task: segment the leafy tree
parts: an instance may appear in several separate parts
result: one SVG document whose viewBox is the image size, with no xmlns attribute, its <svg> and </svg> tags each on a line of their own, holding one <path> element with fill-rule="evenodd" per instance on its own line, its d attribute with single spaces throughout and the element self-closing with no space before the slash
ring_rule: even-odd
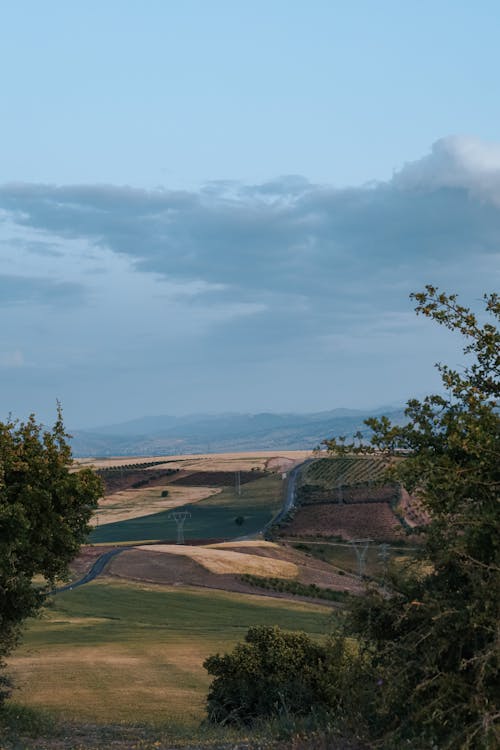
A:
<svg viewBox="0 0 500 750">
<path fill-rule="evenodd" d="M 249 725 L 257 718 L 283 714 L 309 714 L 312 705 L 325 708 L 328 700 L 324 676 L 327 656 L 325 647 L 312 641 L 304 632 L 292 633 L 284 631 L 277 627 L 258 626 L 250 628 L 243 643 L 237 644 L 231 654 L 211 656 L 203 663 L 209 674 L 215 677 L 211 685 L 207 701 L 208 719 L 215 723 Z"/>
<path fill-rule="evenodd" d="M 373 683 L 373 698 L 369 709 L 372 732 L 386 747 L 439 748 L 491 748 L 500 746 L 498 690 L 500 560 L 499 555 L 500 420 L 498 399 L 500 392 L 500 302 L 497 294 L 484 297 L 485 311 L 493 319 L 483 324 L 470 309 L 459 304 L 456 295 L 448 295 L 429 285 L 424 292 L 412 295 L 417 303 L 416 311 L 465 336 L 464 354 L 472 356 L 472 362 L 461 372 L 439 364 L 445 394 L 408 401 L 406 425 L 392 425 L 386 417 L 366 421 L 373 431 L 371 448 L 332 440 L 326 442 L 331 451 L 383 452 L 392 464 L 391 473 L 421 500 L 432 519 L 425 529 L 424 559 L 401 575 L 393 577 L 390 594 L 374 589 L 355 606 L 348 621 L 348 633 L 355 635 L 371 665 L 365 679 Z M 407 458 L 400 459 L 402 449 Z"/>
<path fill-rule="evenodd" d="M 19 640 L 23 621 L 37 613 L 57 579 L 66 575 L 68 563 L 73 559 L 89 531 L 88 522 L 102 492 L 101 480 L 90 470 L 70 471 L 72 460 L 60 408 L 52 430 L 44 430 L 33 415 L 25 422 L 8 421 L 0 424 L 0 667 L 4 656 L 10 652 Z"/>
</svg>

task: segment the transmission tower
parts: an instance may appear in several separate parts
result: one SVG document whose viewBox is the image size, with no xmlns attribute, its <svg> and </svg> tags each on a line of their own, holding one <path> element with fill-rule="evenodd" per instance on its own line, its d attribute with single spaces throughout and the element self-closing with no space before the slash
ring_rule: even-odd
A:
<svg viewBox="0 0 500 750">
<path fill-rule="evenodd" d="M 364 578 L 365 572 L 366 554 L 370 543 L 374 540 L 368 539 L 354 539 L 349 541 L 354 549 L 358 562 L 358 573 L 360 578 Z"/>
<path fill-rule="evenodd" d="M 177 544 L 184 544 L 184 524 L 187 518 L 191 518 L 191 513 L 187 511 L 174 511 L 168 514 L 167 518 L 172 518 L 176 522 L 177 528 Z"/>
</svg>

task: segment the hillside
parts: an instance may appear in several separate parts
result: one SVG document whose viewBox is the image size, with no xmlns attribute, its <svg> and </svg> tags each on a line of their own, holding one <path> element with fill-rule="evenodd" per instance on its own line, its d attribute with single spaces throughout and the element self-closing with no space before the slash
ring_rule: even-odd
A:
<svg viewBox="0 0 500 750">
<path fill-rule="evenodd" d="M 286 449 L 312 449 L 329 437 L 343 435 L 350 436 L 360 429 L 367 437 L 370 432 L 363 423 L 367 417 L 384 412 L 395 422 L 400 422 L 404 416 L 401 409 L 392 410 L 360 411 L 344 409 L 307 414 L 275 414 L 269 413 L 251 414 L 193 415 L 182 417 L 163 416 L 147 417 L 118 424 L 101 426 L 88 430 L 73 429 L 72 447 L 75 456 L 136 456 L 235 451 Z"/>
</svg>

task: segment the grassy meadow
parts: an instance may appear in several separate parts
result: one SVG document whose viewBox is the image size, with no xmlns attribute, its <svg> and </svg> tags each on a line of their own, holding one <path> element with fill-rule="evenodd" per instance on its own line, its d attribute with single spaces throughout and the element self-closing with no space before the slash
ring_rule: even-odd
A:
<svg viewBox="0 0 500 750">
<path fill-rule="evenodd" d="M 16 686 L 11 700 L 18 704 L 48 711 L 59 720 L 101 723 L 167 723 L 186 728 L 197 726 L 204 715 L 204 702 L 210 679 L 201 665 L 208 655 L 229 650 L 243 637 L 250 625 L 276 625 L 292 630 L 303 630 L 318 637 L 328 632 L 332 623 L 331 609 L 307 603 L 202 589 L 145 585 L 99 579 L 88 585 L 56 596 L 41 618 L 30 621 L 22 644 L 7 661 Z"/>
</svg>

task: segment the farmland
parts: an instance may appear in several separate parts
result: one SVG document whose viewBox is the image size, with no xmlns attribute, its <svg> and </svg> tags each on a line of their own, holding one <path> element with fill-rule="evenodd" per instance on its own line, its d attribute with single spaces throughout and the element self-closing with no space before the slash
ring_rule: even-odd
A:
<svg viewBox="0 0 500 750">
<path fill-rule="evenodd" d="M 404 537 L 404 530 L 393 509 L 400 497 L 401 492 L 399 486 L 393 483 L 384 482 L 385 462 L 381 457 L 351 457 L 321 458 L 309 464 L 302 475 L 297 495 L 298 507 L 287 521 L 277 531 L 278 537 L 303 538 L 337 538 L 349 541 L 358 538 L 367 538 L 377 541 L 401 541 Z"/>
<path fill-rule="evenodd" d="M 300 508 L 288 525 L 281 532 L 287 537 L 338 537 L 348 540 L 359 538 L 369 538 L 376 541 L 401 540 L 404 536 L 404 532 L 398 520 L 387 503 L 369 502 L 371 503 L 344 504 L 318 503 Z"/>
<path fill-rule="evenodd" d="M 173 585 L 185 585 L 247 593 L 253 592 L 241 579 L 245 574 L 293 580 L 306 585 L 313 584 L 325 588 L 334 588 L 356 594 L 362 592 L 362 585 L 358 579 L 335 569 L 326 562 L 313 559 L 299 550 L 286 545 L 279 545 L 268 542 L 235 541 L 221 545 L 139 545 L 124 551 L 110 562 L 107 569 L 108 575 L 122 579 Z"/>
<path fill-rule="evenodd" d="M 304 472 L 302 479 L 303 484 L 317 485 L 327 489 L 333 489 L 339 486 L 349 486 L 363 484 L 371 484 L 381 480 L 386 468 L 386 463 L 382 458 L 374 457 L 341 457 L 337 458 L 321 458 L 309 465 Z"/>
<path fill-rule="evenodd" d="M 269 521 L 281 506 L 282 498 L 282 481 L 279 475 L 272 474 L 242 485 L 240 494 L 232 487 L 224 487 L 217 493 L 196 502 L 187 502 L 188 494 L 181 508 L 191 514 L 185 525 L 185 538 L 195 540 L 206 539 L 221 540 L 234 538 L 243 534 L 247 535 L 257 532 Z M 170 510 L 166 509 L 158 512 L 135 516 L 126 520 L 109 523 L 95 527 L 89 539 L 94 543 L 102 543 L 167 540 L 176 541 L 176 525 L 169 516 Z M 236 525 L 235 520 L 238 516 L 244 520 L 241 526 Z M 215 488 L 207 488 L 206 494 L 214 493 Z M 193 487 L 197 494 L 201 488 Z M 140 509 L 142 503 L 138 502 L 137 508 Z M 159 489 L 158 501 L 161 500 Z"/>
</svg>

